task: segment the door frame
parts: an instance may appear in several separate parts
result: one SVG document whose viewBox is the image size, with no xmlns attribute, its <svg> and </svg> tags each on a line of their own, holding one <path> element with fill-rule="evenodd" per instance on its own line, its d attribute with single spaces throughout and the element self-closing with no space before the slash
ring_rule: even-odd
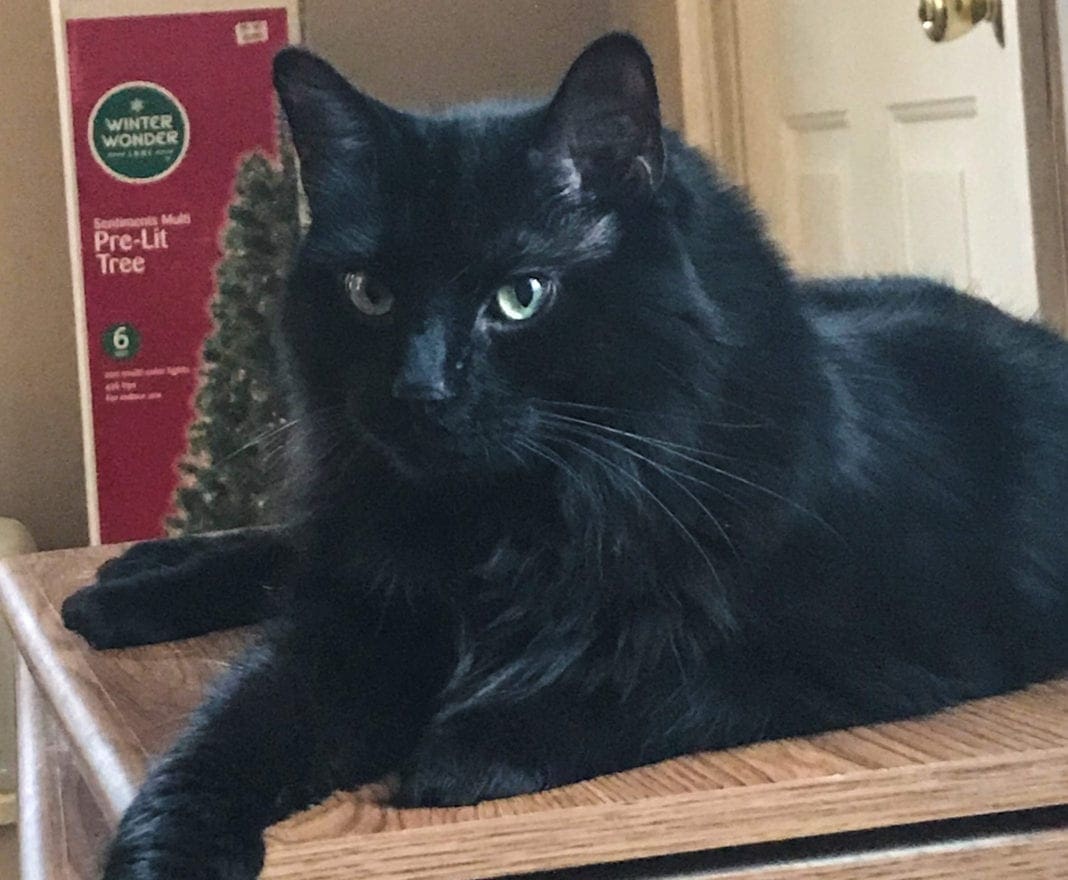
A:
<svg viewBox="0 0 1068 880">
<path fill-rule="evenodd" d="M 1065 75 L 1061 58 L 1068 58 L 1068 20 L 1062 32 L 1056 6 L 1064 0 L 1020 0 L 1017 4 L 1028 169 L 1031 194 L 1035 257 L 1041 317 L 1045 323 L 1068 336 L 1068 134 L 1065 111 Z M 683 127 L 688 139 L 718 161 L 736 182 L 746 184 L 744 107 L 739 60 L 738 17 L 744 13 L 741 0 L 675 0 L 681 82 Z"/>
<path fill-rule="evenodd" d="M 718 166 L 736 183 L 746 183 L 745 127 L 742 116 L 741 72 L 738 27 L 739 6 L 737 0 L 676 0 L 675 6 L 681 86 L 681 122 L 688 142 L 715 158 Z"/>
<path fill-rule="evenodd" d="M 1021 1 L 1017 4 L 1021 47 L 1036 47 L 1041 51 L 1021 51 L 1021 65 L 1037 277 L 1041 314 L 1045 322 L 1068 336 L 1068 153 L 1066 149 L 1066 130 L 1063 59 L 1068 55 L 1068 31 L 1060 32 L 1056 0 Z"/>
</svg>

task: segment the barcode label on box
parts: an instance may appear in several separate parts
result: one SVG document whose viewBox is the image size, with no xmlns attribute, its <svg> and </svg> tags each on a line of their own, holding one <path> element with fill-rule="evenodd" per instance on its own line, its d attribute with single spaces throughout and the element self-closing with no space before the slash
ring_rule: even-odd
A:
<svg viewBox="0 0 1068 880">
<path fill-rule="evenodd" d="M 241 21 L 235 25 L 235 38 L 238 45 L 245 45 L 265 42 L 269 39 L 268 22 L 265 20 Z"/>
</svg>

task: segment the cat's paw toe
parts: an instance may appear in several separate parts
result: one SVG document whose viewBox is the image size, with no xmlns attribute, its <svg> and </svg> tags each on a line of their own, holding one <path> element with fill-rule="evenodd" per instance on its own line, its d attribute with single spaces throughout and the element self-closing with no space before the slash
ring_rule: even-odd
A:
<svg viewBox="0 0 1068 880">
<path fill-rule="evenodd" d="M 220 851 L 212 842 L 195 849 L 192 842 L 172 852 L 150 841 L 142 848 L 128 848 L 117 842 L 107 862 L 102 880 L 202 880 L 257 880 L 263 861 L 263 848 L 261 843 L 242 845 L 228 841 L 226 851 Z"/>
<path fill-rule="evenodd" d="M 101 649 L 121 646 L 122 640 L 106 610 L 98 587 L 90 586 L 82 589 L 67 598 L 63 603 L 61 609 L 61 616 L 64 626 L 80 635 L 94 648 Z"/>
<path fill-rule="evenodd" d="M 476 803 L 483 799 L 475 786 L 458 786 L 455 780 L 437 779 L 423 773 L 416 772 L 404 776 L 390 800 L 393 806 L 404 808 L 463 806 Z"/>
<path fill-rule="evenodd" d="M 415 766 L 401 776 L 399 786 L 390 801 L 397 807 L 437 807 L 470 805 L 481 801 L 507 797 L 539 791 L 549 786 L 549 781 L 545 773 L 496 761 L 482 761 L 472 758 L 431 761 Z"/>
</svg>

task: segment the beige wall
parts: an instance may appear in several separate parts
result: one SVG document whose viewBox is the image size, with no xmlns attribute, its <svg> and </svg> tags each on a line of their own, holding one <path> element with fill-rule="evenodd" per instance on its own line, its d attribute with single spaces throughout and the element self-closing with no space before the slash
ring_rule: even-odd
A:
<svg viewBox="0 0 1068 880">
<path fill-rule="evenodd" d="M 678 130 L 682 129 L 682 86 L 679 59 L 680 50 L 676 4 L 673 0 L 610 0 L 610 15 L 614 27 L 632 32 L 643 41 L 653 60 L 661 104 L 661 115 L 666 124 Z"/>
<path fill-rule="evenodd" d="M 403 106 L 427 108 L 489 96 L 540 96 L 550 94 L 571 61 L 586 43 L 611 28 L 610 0 L 387 0 L 305 0 L 305 38 L 310 47 L 322 53 L 363 89 L 385 101 Z"/>
<path fill-rule="evenodd" d="M 87 539 L 73 321 L 54 69 L 48 6 L 45 0 L 4 0 L 0 33 L 0 233 L 0 515 L 23 519 L 43 548 L 83 544 Z"/>
<path fill-rule="evenodd" d="M 43 548 L 79 545 L 87 540 L 74 341 L 50 25 L 45 0 L 4 0 L 0 34 L 0 232 L 0 515 L 23 519 Z M 493 95 L 538 96 L 550 93 L 575 54 L 591 39 L 612 27 L 619 0 L 305 0 L 306 40 L 374 95 L 404 106 L 428 107 Z M 649 8 L 640 13 L 643 29 L 656 24 Z M 676 86 L 666 84 L 665 96 L 669 101 Z"/>
<path fill-rule="evenodd" d="M 425 108 L 488 96 L 541 97 L 551 93 L 574 57 L 592 39 L 612 29 L 631 30 L 645 41 L 656 66 L 665 122 L 679 128 L 682 102 L 676 13 L 674 0 L 390 0 L 305 0 L 305 40 L 371 94 L 401 106 Z"/>
</svg>

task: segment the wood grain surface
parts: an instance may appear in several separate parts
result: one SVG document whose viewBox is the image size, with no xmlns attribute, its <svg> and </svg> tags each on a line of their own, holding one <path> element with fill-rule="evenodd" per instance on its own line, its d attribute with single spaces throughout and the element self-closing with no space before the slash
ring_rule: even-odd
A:
<svg viewBox="0 0 1068 880">
<path fill-rule="evenodd" d="M 926 718 L 690 756 L 529 796 L 452 809 L 398 810 L 379 804 L 380 788 L 341 794 L 268 830 L 267 878 L 479 878 L 814 836 L 1068 803 L 1068 681 L 1061 680 L 1010 695 L 979 701 Z M 107 820 L 114 821 L 144 775 L 147 760 L 170 743 L 209 682 L 253 635 L 238 631 L 166 645 L 98 653 L 62 627 L 57 609 L 69 592 L 91 580 L 94 569 L 119 548 L 95 548 L 25 556 L 0 564 L 0 600 L 31 673 L 86 767 Z M 1065 848 L 1061 829 L 1051 829 L 1042 837 L 1004 842 L 1005 859 L 1013 860 L 1013 847 L 1023 845 L 1033 855 Z"/>
<path fill-rule="evenodd" d="M 40 694 L 25 665 L 19 663 L 17 688 L 19 731 L 20 880 L 94 880 L 98 875 L 99 856 L 112 831 L 87 784 L 65 734 L 52 711 Z"/>
</svg>

